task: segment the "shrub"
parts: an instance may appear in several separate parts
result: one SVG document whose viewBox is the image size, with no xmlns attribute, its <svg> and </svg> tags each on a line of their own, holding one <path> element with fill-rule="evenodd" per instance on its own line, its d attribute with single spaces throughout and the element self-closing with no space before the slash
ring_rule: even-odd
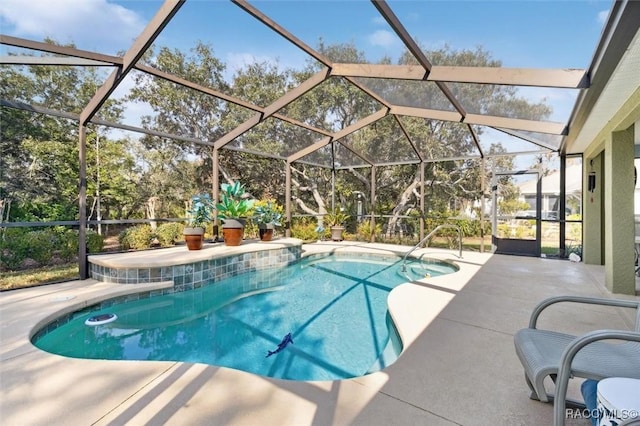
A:
<svg viewBox="0 0 640 426">
<path fill-rule="evenodd" d="M 120 233 L 119 237 L 118 237 L 120 245 L 123 250 L 127 250 L 131 249 L 140 250 L 150 248 L 154 237 L 153 231 L 149 225 L 140 225 L 127 229 Z"/>
<path fill-rule="evenodd" d="M 174 245 L 178 241 L 182 238 L 182 236 L 184 227 L 183 223 L 174 222 L 170 223 L 165 223 L 158 226 L 155 233 L 158 240 L 161 246 L 166 247 Z"/>
<path fill-rule="evenodd" d="M 317 226 L 317 222 L 315 219 L 301 218 L 293 221 L 291 228 L 291 233 L 292 237 L 300 239 L 306 242 L 317 241 L 319 236 L 316 230 Z M 326 228 L 323 233 L 323 237 L 330 236 L 330 231 Z"/>
<path fill-rule="evenodd" d="M 13 270 L 17 269 L 21 264 L 29 255 L 29 245 L 27 240 L 25 237 L 29 230 L 18 228 L 6 228 L 0 240 L 0 263 L 4 269 Z"/>
<path fill-rule="evenodd" d="M 59 239 L 56 233 L 53 229 L 42 229 L 36 231 L 28 232 L 25 236 L 26 243 L 29 247 L 28 252 L 28 257 L 39 263 L 41 265 L 45 265 L 49 263 L 58 244 Z"/>
<path fill-rule="evenodd" d="M 56 248 L 60 257 L 64 260 L 69 261 L 75 258 L 78 253 L 78 236 L 79 232 L 77 230 L 63 229 L 58 231 L 58 240 Z M 88 228 L 86 231 L 87 253 L 98 253 L 102 251 L 104 244 L 104 238 L 96 232 Z"/>
<path fill-rule="evenodd" d="M 364 220 L 357 225 L 355 239 L 359 241 L 371 241 L 371 237 L 375 235 L 378 239 L 382 232 L 382 223 L 376 223 L 375 228 L 376 229 L 372 229 L 370 220 Z"/>
<path fill-rule="evenodd" d="M 66 261 L 70 261 L 76 257 L 78 253 L 78 233 L 79 232 L 64 228 L 57 228 L 56 231 L 58 235 L 58 241 L 57 248 L 59 255 L 62 259 Z"/>
<path fill-rule="evenodd" d="M 76 258 L 78 253 L 78 231 L 60 227 L 53 227 L 44 229 L 31 230 L 27 229 L 10 228 L 4 231 L 4 238 L 0 239 L 0 263 L 3 269 L 15 270 L 20 268 L 26 258 L 37 262 L 38 266 L 46 266 L 54 264 L 55 256 L 67 262 Z M 87 230 L 87 249 L 89 253 L 101 252 L 103 246 L 103 237 L 91 230 Z"/>
<path fill-rule="evenodd" d="M 246 221 L 244 229 L 244 238 L 246 239 L 259 238 L 259 230 L 257 222 L 256 224 L 251 218 Z"/>
<path fill-rule="evenodd" d="M 86 236 L 87 244 L 87 253 L 97 253 L 101 252 L 104 246 L 104 238 L 96 232 L 92 230 L 87 230 Z M 75 239 L 77 245 L 77 235 Z"/>
<path fill-rule="evenodd" d="M 118 236 L 118 241 L 121 249 L 123 250 L 127 250 L 131 249 L 131 234 L 132 228 L 127 228 L 120 232 Z"/>
</svg>

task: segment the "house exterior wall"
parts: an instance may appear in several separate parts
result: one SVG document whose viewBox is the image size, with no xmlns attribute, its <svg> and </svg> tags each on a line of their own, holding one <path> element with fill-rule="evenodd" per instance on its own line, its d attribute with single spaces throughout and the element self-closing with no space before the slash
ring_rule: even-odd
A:
<svg viewBox="0 0 640 426">
<path fill-rule="evenodd" d="M 625 130 L 614 132 L 605 140 L 605 181 L 607 185 L 604 194 L 604 230 L 605 242 L 604 246 L 605 268 L 605 283 L 608 289 L 614 293 L 635 294 L 634 251 L 635 234 L 634 215 L 634 185 L 633 178 L 634 156 L 634 125 Z"/>
<path fill-rule="evenodd" d="M 583 153 L 584 164 L 583 181 L 586 190 L 591 159 L 596 172 L 598 181 L 595 193 L 584 190 L 583 195 L 583 261 L 588 264 L 605 264 L 605 284 L 614 293 L 635 295 L 634 252 L 635 235 L 633 170 L 635 153 L 634 145 L 640 145 L 640 87 L 610 119 Z"/>
</svg>

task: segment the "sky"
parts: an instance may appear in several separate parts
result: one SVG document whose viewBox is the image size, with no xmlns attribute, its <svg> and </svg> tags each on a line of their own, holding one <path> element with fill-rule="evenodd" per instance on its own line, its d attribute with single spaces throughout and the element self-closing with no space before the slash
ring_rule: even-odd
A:
<svg viewBox="0 0 640 426">
<path fill-rule="evenodd" d="M 456 49 L 482 46 L 509 67 L 563 68 L 586 68 L 593 54 L 611 3 L 593 0 L 553 1 L 389 0 L 389 5 L 415 39 L 427 48 L 441 48 L 445 43 Z M 79 48 L 113 54 L 128 47 L 161 5 L 158 0 L 3 0 L 0 4 L 0 26 L 2 33 L 37 40 L 50 37 L 60 42 L 74 42 Z M 404 46 L 368 0 L 294 0 L 280 1 L 258 0 L 251 3 L 313 48 L 321 37 L 327 43 L 353 43 L 374 62 L 385 55 L 396 57 Z M 299 64 L 305 56 L 231 2 L 222 0 L 188 0 L 160 37 L 159 43 L 172 47 L 190 48 L 197 39 L 210 43 L 218 55 L 229 62 L 254 58 L 278 59 L 286 63 Z"/>
<path fill-rule="evenodd" d="M 611 5 L 610 1 L 590 0 L 512 1 L 448 0 L 388 0 L 388 4 L 415 40 L 427 49 L 438 49 L 446 45 L 455 50 L 481 47 L 507 67 L 532 68 L 588 68 L 594 53 Z M 162 4 L 156 0 L 1 0 L 0 5 L 0 33 L 35 40 L 43 40 L 46 36 L 63 43 L 74 42 L 78 48 L 110 54 L 125 51 Z M 239 68 L 255 61 L 276 61 L 283 67 L 302 67 L 308 58 L 304 52 L 289 43 L 231 2 L 223 0 L 188 0 L 154 44 L 187 50 L 200 41 L 210 44 L 215 54 L 227 64 L 227 78 Z M 256 0 L 250 3 L 310 46 L 315 48 L 322 39 L 326 44 L 353 43 L 372 63 L 386 56 L 395 60 L 405 47 L 369 0 L 288 0 L 284 1 Z M 563 89 L 522 88 L 520 93 L 534 101 L 545 99 L 553 108 L 552 121 L 567 122 L 578 91 Z M 7 51 L 6 46 L 0 46 L 4 55 Z"/>
</svg>

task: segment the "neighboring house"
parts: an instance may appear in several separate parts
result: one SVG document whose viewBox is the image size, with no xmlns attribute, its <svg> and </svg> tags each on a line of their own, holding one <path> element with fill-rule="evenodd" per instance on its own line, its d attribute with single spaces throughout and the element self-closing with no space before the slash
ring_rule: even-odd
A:
<svg viewBox="0 0 640 426">
<path fill-rule="evenodd" d="M 560 205 L 560 175 L 559 171 L 555 171 L 542 178 L 542 186 L 541 190 L 542 204 L 542 219 L 548 219 L 553 220 L 559 218 Z M 566 167 L 566 215 L 582 214 L 580 200 L 582 193 L 582 164 L 574 164 Z M 526 211 L 518 212 L 518 216 L 528 216 L 535 217 L 536 205 L 537 179 L 531 179 L 517 185 L 520 192 L 519 200 L 528 203 L 529 207 Z"/>
</svg>

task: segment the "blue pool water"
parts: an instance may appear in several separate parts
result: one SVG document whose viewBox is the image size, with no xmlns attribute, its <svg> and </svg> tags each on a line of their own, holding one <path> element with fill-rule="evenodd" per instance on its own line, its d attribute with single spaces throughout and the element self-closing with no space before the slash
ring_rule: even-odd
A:
<svg viewBox="0 0 640 426">
<path fill-rule="evenodd" d="M 36 338 L 33 344 L 46 351 L 75 358 L 130 360 L 165 360 L 203 363 L 233 368 L 271 377 L 295 380 L 330 380 L 361 376 L 384 367 L 395 361 L 399 352 L 399 342 L 387 314 L 387 297 L 390 289 L 407 280 L 406 274 L 418 269 L 416 278 L 423 278 L 426 270 L 432 276 L 454 272 L 458 268 L 445 262 L 412 263 L 401 273 L 402 260 L 360 257 L 318 256 L 308 258 L 287 267 L 243 274 L 193 290 L 114 304 L 108 307 L 78 312 L 66 323 Z M 114 312 L 118 319 L 105 325 L 89 326 L 84 323 L 89 317 Z M 293 341 L 273 356 L 267 357 L 268 351 L 274 351 L 289 332 Z"/>
</svg>

